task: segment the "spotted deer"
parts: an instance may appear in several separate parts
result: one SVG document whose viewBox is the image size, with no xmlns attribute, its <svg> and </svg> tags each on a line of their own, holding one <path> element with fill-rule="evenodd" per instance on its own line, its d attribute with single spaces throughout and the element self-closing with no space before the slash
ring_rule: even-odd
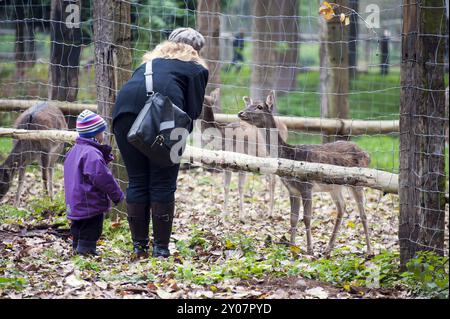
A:
<svg viewBox="0 0 450 319">
<path fill-rule="evenodd" d="M 202 143 L 202 147 L 218 150 L 226 150 L 227 129 L 232 133 L 233 143 L 233 151 L 248 154 L 251 149 L 255 150 L 257 154 L 249 154 L 263 157 L 267 157 L 265 142 L 265 138 L 261 131 L 254 126 L 242 121 L 226 124 L 216 123 L 213 108 L 217 104 L 220 93 L 220 89 L 214 89 L 209 96 L 205 96 L 201 121 Z M 239 218 L 241 222 L 245 221 L 243 209 L 243 204 L 244 188 L 246 177 L 246 173 L 242 171 L 238 171 L 239 214 Z M 224 202 L 223 217 L 229 216 L 228 205 L 229 194 L 232 170 L 224 170 Z M 274 202 L 274 197 L 276 182 L 276 176 L 271 174 L 268 178 L 269 192 L 269 217 L 273 216 Z M 277 127 L 283 139 L 287 139 L 287 128 L 282 122 L 278 122 Z M 219 135 L 221 138 L 219 142 L 213 141 L 214 135 L 208 133 L 208 128 L 215 131 L 215 135 Z"/>
<path fill-rule="evenodd" d="M 34 162 L 39 162 L 41 166 L 43 184 L 47 195 L 52 197 L 53 193 L 53 169 L 57 159 L 62 154 L 64 143 L 56 142 L 48 139 L 39 141 L 29 140 L 14 140 L 12 149 L 9 155 L 0 167 L 0 201 L 8 191 L 15 175 L 18 171 L 18 186 L 16 192 L 14 206 L 20 205 L 20 197 L 22 190 L 25 174 L 26 167 Z M 62 112 L 56 107 L 43 102 L 31 107 L 21 114 L 15 122 L 14 127 L 19 129 L 36 130 L 56 129 L 63 130 L 67 130 L 67 125 Z"/>
<path fill-rule="evenodd" d="M 299 216 L 301 198 L 303 206 L 303 220 L 306 228 L 307 250 L 308 254 L 313 254 L 313 247 L 311 231 L 312 203 L 312 192 L 329 192 L 337 209 L 337 216 L 332 234 L 325 252 L 327 256 L 333 249 L 338 231 L 346 208 L 342 191 L 345 186 L 301 181 L 291 178 L 283 177 L 282 181 L 289 193 L 291 210 L 290 215 L 290 242 L 294 246 Z M 352 142 L 344 141 L 339 141 L 331 143 L 312 145 L 291 145 L 285 142 L 282 137 L 278 135 L 278 157 L 293 160 L 336 165 L 350 167 L 368 167 L 370 160 L 369 155 Z M 239 118 L 260 128 L 265 128 L 269 129 L 276 128 L 275 120 L 272 113 L 274 102 L 274 92 L 272 91 L 267 97 L 265 102 L 254 102 L 244 96 L 246 107 L 238 114 Z M 364 196 L 362 187 L 348 187 L 356 201 L 364 230 L 368 255 L 372 254 L 369 236 L 369 231 L 364 206 Z M 267 149 L 272 145 L 266 143 Z"/>
</svg>

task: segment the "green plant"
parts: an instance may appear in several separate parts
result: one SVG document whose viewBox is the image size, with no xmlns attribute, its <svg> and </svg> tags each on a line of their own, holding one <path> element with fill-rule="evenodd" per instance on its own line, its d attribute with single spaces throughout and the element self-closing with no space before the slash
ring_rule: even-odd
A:
<svg viewBox="0 0 450 319">
<path fill-rule="evenodd" d="M 25 278 L 17 277 L 8 278 L 4 277 L 0 277 L 0 289 L 12 289 L 19 290 L 23 289 L 27 282 L 27 281 Z"/>
<path fill-rule="evenodd" d="M 64 194 L 65 193 L 61 192 L 56 194 L 52 200 L 49 196 L 39 197 L 35 197 L 32 199 L 30 204 L 31 210 L 40 215 L 44 216 L 50 213 L 55 216 L 65 216 L 66 207 Z"/>
<path fill-rule="evenodd" d="M 4 204 L 0 205 L 0 222 L 2 223 L 6 223 L 21 222 L 29 213 L 25 210 L 18 208 L 8 204 Z"/>
<path fill-rule="evenodd" d="M 449 258 L 436 255 L 434 252 L 425 251 L 417 253 L 415 258 L 411 259 L 406 266 L 408 270 L 401 275 L 407 285 L 415 294 L 431 298 L 449 298 Z"/>
<path fill-rule="evenodd" d="M 206 236 L 206 232 L 202 229 L 199 228 L 198 225 L 192 225 L 191 227 L 192 231 L 191 233 L 191 237 L 189 240 L 189 246 L 190 248 L 194 248 L 196 246 L 200 246 L 204 248 L 205 250 L 209 246 L 209 242 L 208 241 L 205 237 Z"/>
<path fill-rule="evenodd" d="M 92 270 L 97 272 L 100 271 L 100 267 L 99 263 L 94 260 L 90 258 L 86 258 L 82 256 L 78 256 L 78 255 L 73 257 L 73 261 L 75 265 L 76 266 L 77 266 L 79 270 Z"/>
</svg>

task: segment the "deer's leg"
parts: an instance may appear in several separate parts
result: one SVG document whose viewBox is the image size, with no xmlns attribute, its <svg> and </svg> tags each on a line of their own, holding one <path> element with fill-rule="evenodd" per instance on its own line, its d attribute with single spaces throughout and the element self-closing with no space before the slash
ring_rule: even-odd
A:
<svg viewBox="0 0 450 319">
<path fill-rule="evenodd" d="M 240 170 L 238 177 L 238 183 L 239 203 L 239 218 L 241 222 L 245 222 L 244 210 L 243 209 L 244 193 L 244 189 L 246 177 L 246 173 L 241 171 Z"/>
<path fill-rule="evenodd" d="M 52 201 L 53 199 L 53 174 L 54 168 L 53 166 L 49 166 L 47 169 L 47 173 L 48 181 L 47 179 L 48 190 L 49 196 Z"/>
<path fill-rule="evenodd" d="M 24 180 L 25 176 L 26 166 L 20 166 L 18 170 L 18 185 L 15 198 L 14 206 L 17 207 L 20 205 L 20 198 L 22 191 Z"/>
<path fill-rule="evenodd" d="M 340 227 L 342 222 L 342 218 L 344 214 L 345 210 L 345 202 L 340 189 L 337 189 L 330 192 L 332 199 L 336 206 L 337 210 L 337 216 L 335 222 L 333 231 L 327 247 L 325 251 L 325 255 L 329 255 L 333 249 L 334 247 L 336 238 Z"/>
<path fill-rule="evenodd" d="M 229 215 L 228 208 L 228 204 L 229 192 L 230 188 L 231 176 L 232 172 L 228 170 L 225 170 L 224 173 L 224 205 L 222 215 L 224 217 L 228 217 Z"/>
<path fill-rule="evenodd" d="M 43 186 L 47 196 L 50 196 L 49 192 L 48 179 L 48 170 L 50 162 L 49 155 L 50 154 L 43 153 L 41 156 L 41 170 L 42 174 Z"/>
<path fill-rule="evenodd" d="M 290 237 L 291 235 L 290 241 L 291 245 L 295 245 L 295 241 L 297 229 L 297 226 L 299 218 L 300 202 L 300 197 L 297 195 L 293 194 L 289 196 L 290 200 L 290 204 L 291 208 L 290 221 L 291 226 L 290 233 Z"/>
<path fill-rule="evenodd" d="M 53 200 L 53 178 L 54 168 L 59 156 L 62 151 L 62 147 L 59 149 L 58 149 L 56 153 L 51 156 L 50 165 L 49 164 L 48 175 L 48 184 L 50 196 L 51 200 Z"/>
<path fill-rule="evenodd" d="M 363 226 L 365 234 L 365 238 L 367 250 L 367 254 L 372 256 L 372 250 L 370 242 L 370 236 L 369 231 L 366 214 L 365 215 L 364 200 L 364 193 L 362 188 L 360 187 L 355 187 L 357 188 L 350 187 L 351 191 L 356 202 L 358 207 L 359 213 Z"/>
<path fill-rule="evenodd" d="M 307 242 L 307 253 L 313 255 L 313 247 L 311 230 L 312 208 L 312 187 L 309 186 L 307 187 L 301 191 L 302 200 L 304 212 L 303 213 L 303 218 L 306 230 Z"/>
<path fill-rule="evenodd" d="M 269 176 L 269 216 L 270 218 L 273 217 L 274 203 L 275 197 L 276 179 L 276 175 L 272 174 L 270 175 Z"/>
</svg>

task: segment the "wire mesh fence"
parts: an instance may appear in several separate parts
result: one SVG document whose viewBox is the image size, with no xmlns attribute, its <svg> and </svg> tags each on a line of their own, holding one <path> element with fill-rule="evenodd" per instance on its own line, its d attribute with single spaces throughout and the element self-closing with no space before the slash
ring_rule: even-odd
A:
<svg viewBox="0 0 450 319">
<path fill-rule="evenodd" d="M 0 2 L 0 111 L 0 126 L 5 128 L 38 129 L 66 129 L 55 119 L 64 114 L 69 130 L 74 130 L 74 121 L 81 108 L 97 110 L 109 120 L 115 97 L 123 84 L 143 61 L 144 54 L 166 39 L 172 30 L 180 26 L 197 28 L 205 36 L 206 44 L 201 54 L 208 64 L 210 74 L 204 110 L 213 110 L 206 115 L 224 122 L 239 122 L 237 114 L 247 106 L 265 102 L 271 91 L 275 93 L 273 112 L 278 115 L 277 128 L 281 139 L 275 138 L 270 141 L 276 148 L 286 141 L 291 145 L 307 145 L 349 139 L 371 159 L 362 166 L 397 174 L 400 170 L 401 148 L 400 106 L 402 90 L 415 97 L 409 89 L 426 90 L 436 111 L 427 111 L 424 127 L 409 126 L 422 138 L 410 143 L 428 143 L 416 160 L 425 165 L 427 156 L 437 157 L 441 165 L 422 172 L 422 165 L 413 173 L 425 179 L 438 174 L 440 185 L 421 191 L 417 184 L 417 192 L 425 197 L 431 192 L 448 193 L 448 134 L 443 131 L 449 120 L 442 113 L 444 106 L 444 90 L 448 83 L 448 2 L 436 1 L 431 5 L 420 2 L 419 7 L 425 11 L 429 6 L 444 13 L 437 29 L 419 29 L 424 39 L 437 39 L 440 53 L 428 58 L 441 76 L 440 82 L 430 82 L 430 87 L 418 87 L 404 82 L 403 64 L 407 61 L 402 43 L 405 6 L 415 6 L 410 2 L 394 1 L 336 1 L 328 6 L 320 1 L 287 0 L 279 1 L 122 1 L 43 1 L 23 0 Z M 0 138 L 3 159 L 1 187 L 8 193 L 3 202 L 13 202 L 15 188 L 8 189 L 16 172 L 24 175 L 22 168 L 34 161 L 38 168 L 53 167 L 59 171 L 66 152 L 53 144 Z M 339 188 L 323 189 L 332 195 L 316 195 L 313 201 L 331 200 L 335 203 L 340 217 L 342 202 L 354 196 L 352 189 L 342 195 Z M 448 241 L 448 228 L 444 228 L 443 216 L 448 215 L 448 205 L 441 201 L 438 206 L 423 208 L 439 215 L 439 226 L 434 233 Z M 364 208 L 372 215 L 386 198 L 378 192 L 377 205 L 368 209 L 367 200 L 357 194 L 354 211 L 362 211 L 359 218 L 364 221 Z M 237 188 L 239 192 L 249 192 L 257 199 L 265 188 L 253 178 L 247 182 L 247 191 L 241 190 L 241 178 Z M 204 146 L 204 128 L 198 120 L 189 142 L 195 146 Z M 206 169 L 206 165 L 191 162 L 182 183 L 195 180 L 197 168 Z M 298 193 L 278 183 L 277 190 L 280 199 L 287 201 L 289 196 L 299 198 Z M 26 111 L 30 105 L 30 100 L 61 101 L 58 108 L 45 108 L 42 103 Z M 112 164 L 116 177 L 126 186 L 124 167 L 119 161 Z M 324 148 L 321 155 L 328 160 L 315 159 L 320 163 L 328 163 L 340 150 Z M 426 214 L 418 213 L 416 222 L 420 230 L 427 227 Z M 223 183 L 219 182 L 220 188 L 210 193 L 210 201 L 221 198 Z M 297 177 L 284 177 L 285 184 L 291 186 L 299 181 Z M 394 195 L 388 199 L 392 207 L 397 206 L 399 199 Z M 53 180 L 63 192 L 60 172 Z M 292 214 L 298 218 L 298 209 L 293 199 Z M 424 242 L 412 235 L 409 239 L 418 243 Z M 278 157 L 289 157 L 281 148 Z M 284 206 L 274 203 L 276 211 L 281 211 Z M 237 204 L 229 203 L 233 210 L 240 210 Z M 265 146 L 266 138 L 254 141 Z M 260 134 L 253 130 L 246 138 Z M 412 187 L 401 180 L 400 187 Z M 115 210 L 125 215 L 124 207 Z M 244 95 L 250 97 L 246 104 L 243 100 Z M 427 130 L 430 124 L 438 130 Z M 224 181 L 229 184 L 228 172 Z"/>
</svg>

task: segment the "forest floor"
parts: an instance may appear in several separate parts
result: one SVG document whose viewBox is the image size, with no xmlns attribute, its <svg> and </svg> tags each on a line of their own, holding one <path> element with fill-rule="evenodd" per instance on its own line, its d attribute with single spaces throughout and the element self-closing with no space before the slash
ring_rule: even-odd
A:
<svg viewBox="0 0 450 319">
<path fill-rule="evenodd" d="M 73 254 L 64 209 L 61 174 L 55 186 L 56 196 L 53 202 L 43 196 L 40 175 L 36 169 L 28 172 L 19 210 L 12 206 L 16 186 L 15 183 L 0 204 L 0 298 L 270 298 L 411 298 L 416 296 L 404 282 L 398 268 L 398 197 L 369 189 L 365 190 L 367 213 L 375 256 L 366 256 L 363 230 L 354 201 L 348 201 L 347 212 L 337 239 L 336 248 L 330 258 L 321 257 L 331 233 L 336 212 L 329 195 L 324 193 L 314 195 L 313 232 L 315 256 L 305 255 L 304 225 L 299 221 L 296 246 L 287 245 L 289 226 L 289 203 L 287 192 L 281 184 L 277 182 L 275 212 L 272 218 L 267 217 L 268 198 L 267 183 L 265 177 L 248 174 L 245 197 L 245 223 L 240 222 L 237 215 L 238 209 L 237 177 L 233 176 L 230 194 L 231 217 L 227 220 L 221 217 L 223 202 L 222 175 L 198 168 L 180 172 L 170 258 L 165 260 L 151 258 L 136 262 L 130 261 L 131 239 L 123 211 L 105 220 L 103 234 L 98 247 L 99 257 L 81 257 Z M 448 251 L 448 209 L 447 205 L 446 246 Z"/>
</svg>

